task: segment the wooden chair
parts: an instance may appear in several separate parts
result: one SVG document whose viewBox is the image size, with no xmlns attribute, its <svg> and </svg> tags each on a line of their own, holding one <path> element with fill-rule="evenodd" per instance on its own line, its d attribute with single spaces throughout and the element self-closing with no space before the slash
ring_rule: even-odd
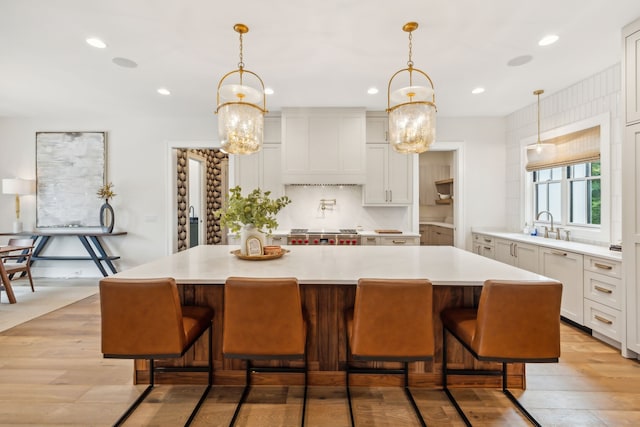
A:
<svg viewBox="0 0 640 427">
<path fill-rule="evenodd" d="M 2 258 L 3 266 L 10 280 L 17 273 L 25 273 L 28 277 L 32 291 L 34 293 L 34 285 L 30 269 L 34 240 L 25 238 L 12 238 L 8 240 L 8 246 L 22 247 L 26 247 L 29 249 L 22 249 L 2 254 Z"/>
<path fill-rule="evenodd" d="M 223 354 L 225 358 L 241 359 L 246 361 L 246 384 L 229 425 L 233 426 L 249 393 L 251 386 L 252 373 L 261 372 L 285 372 L 304 373 L 304 390 L 301 425 L 305 424 L 306 399 L 307 395 L 306 322 L 303 315 L 299 286 L 296 278 L 260 278 L 230 277 L 226 281 L 224 295 Z M 297 360 L 304 360 L 304 368 L 288 367 L 268 367 L 254 366 L 251 360 Z"/>
<path fill-rule="evenodd" d="M 213 382 L 212 343 L 212 321 L 214 313 L 210 307 L 181 305 L 175 280 L 171 278 L 143 279 L 127 279 L 105 278 L 100 281 L 100 297 L 102 324 L 102 352 L 105 358 L 148 359 L 150 384 L 114 425 L 119 426 L 132 414 L 153 388 L 156 373 L 182 371 L 190 372 L 199 371 L 208 371 L 208 385 L 184 426 L 190 425 L 207 396 Z M 155 367 L 154 359 L 181 358 L 208 329 L 208 363 L 208 367 Z"/>
<path fill-rule="evenodd" d="M 360 279 L 357 286 L 354 307 L 345 313 L 347 354 L 353 361 L 382 361 L 403 362 L 403 369 L 369 368 L 352 367 L 348 356 L 346 374 L 346 383 L 351 425 L 355 425 L 350 392 L 349 379 L 351 374 L 404 374 L 404 391 L 414 410 L 421 425 L 427 426 L 410 391 L 408 366 L 409 362 L 432 360 L 434 353 L 434 339 L 432 309 L 433 289 L 430 281 L 422 279 Z"/>
<path fill-rule="evenodd" d="M 560 311 L 562 284 L 557 282 L 512 282 L 488 280 L 484 283 L 477 309 L 473 308 L 453 308 L 444 310 L 441 314 L 443 325 L 443 389 L 468 427 L 472 425 L 448 388 L 447 381 L 449 375 L 496 375 L 502 377 L 502 391 L 530 422 L 536 426 L 540 425 L 535 419 L 519 402 L 507 388 L 507 363 L 527 363 L 557 362 L 560 355 Z M 501 370 L 479 370 L 451 369 L 447 367 L 447 331 L 457 340 L 479 361 L 501 362 Z"/>
</svg>

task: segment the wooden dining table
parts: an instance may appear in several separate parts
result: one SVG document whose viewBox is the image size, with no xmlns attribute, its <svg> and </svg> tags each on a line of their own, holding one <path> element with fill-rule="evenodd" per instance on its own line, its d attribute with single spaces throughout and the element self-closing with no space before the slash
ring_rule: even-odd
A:
<svg viewBox="0 0 640 427">
<path fill-rule="evenodd" d="M 20 251 L 28 250 L 33 247 L 27 246 L 10 246 L 0 246 L 0 278 L 6 292 L 10 304 L 15 304 L 17 301 L 14 294 L 10 280 L 4 265 L 4 259 L 7 254 Z"/>
</svg>

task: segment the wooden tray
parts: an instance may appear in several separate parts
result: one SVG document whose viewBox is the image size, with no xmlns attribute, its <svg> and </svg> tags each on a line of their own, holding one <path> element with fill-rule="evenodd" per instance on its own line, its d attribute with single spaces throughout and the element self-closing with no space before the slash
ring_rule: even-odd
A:
<svg viewBox="0 0 640 427">
<path fill-rule="evenodd" d="M 377 232 L 375 233 L 382 234 L 402 234 L 402 231 L 394 229 L 378 229 L 373 231 Z"/>
<path fill-rule="evenodd" d="M 282 251 L 278 254 L 253 256 L 241 255 L 240 248 L 236 250 L 229 252 L 234 255 L 238 258 L 244 260 L 259 261 L 276 259 L 282 257 L 286 253 L 291 251 L 287 249 L 282 249 Z"/>
</svg>

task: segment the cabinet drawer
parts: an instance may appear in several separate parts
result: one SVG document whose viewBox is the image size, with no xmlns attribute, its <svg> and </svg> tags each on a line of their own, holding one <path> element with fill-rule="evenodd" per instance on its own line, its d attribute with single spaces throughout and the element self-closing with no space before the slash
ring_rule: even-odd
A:
<svg viewBox="0 0 640 427">
<path fill-rule="evenodd" d="M 361 245 L 377 245 L 378 243 L 378 239 L 377 237 L 367 236 L 363 236 L 361 240 Z"/>
<path fill-rule="evenodd" d="M 584 297 L 599 303 L 618 310 L 622 310 L 622 301 L 623 297 L 622 280 L 589 271 L 585 271 L 584 276 Z"/>
<path fill-rule="evenodd" d="M 622 340 L 622 319 L 621 312 L 585 298 L 584 305 L 584 326 L 589 328 L 616 341 L 621 342 Z"/>
<path fill-rule="evenodd" d="M 408 246 L 415 245 L 419 245 L 419 237 L 380 237 L 380 245 L 403 245 Z"/>
<path fill-rule="evenodd" d="M 599 258 L 589 256 L 585 256 L 584 261 L 584 269 L 587 271 L 591 271 L 613 277 L 617 278 L 621 278 L 622 272 L 622 266 L 620 262 Z"/>
<path fill-rule="evenodd" d="M 494 246 L 494 239 L 493 237 L 480 234 L 474 234 L 474 242 L 488 246 Z"/>
</svg>

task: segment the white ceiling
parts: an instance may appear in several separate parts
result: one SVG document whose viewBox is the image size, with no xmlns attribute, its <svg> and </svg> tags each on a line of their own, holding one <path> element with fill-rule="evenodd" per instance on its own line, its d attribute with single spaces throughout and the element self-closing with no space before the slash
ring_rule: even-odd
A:
<svg viewBox="0 0 640 427">
<path fill-rule="evenodd" d="M 541 88 L 550 94 L 621 61 L 620 28 L 640 16 L 639 0 L 299 0 L 247 0 L 241 1 L 183 0 L 0 0 L 0 117 L 45 116 L 90 117 L 109 115 L 201 116 L 214 113 L 218 80 L 227 72 L 237 68 L 239 44 L 233 25 L 241 21 L 251 29 L 244 37 L 244 61 L 247 69 L 256 72 L 276 94 L 267 97 L 267 108 L 275 112 L 283 107 L 318 106 L 363 106 L 370 110 L 384 110 L 387 105 L 386 92 L 388 80 L 394 72 L 407 66 L 408 38 L 401 25 L 416 20 L 421 26 L 413 35 L 413 59 L 416 67 L 428 73 L 434 82 L 439 116 L 503 116 L 535 102 L 533 90 Z M 551 32 L 561 36 L 556 44 L 546 47 L 537 46 L 538 39 Z M 534 60 L 520 67 L 507 67 L 507 61 L 522 55 L 532 55 Z M 114 57 L 125 57 L 140 64 L 134 69 L 120 67 L 111 62 Z M 84 42 L 90 36 L 101 37 L 109 47 L 95 50 Z M 173 94 L 167 97 L 155 93 L 158 87 L 167 87 Z M 479 85 L 487 88 L 483 95 L 471 95 L 471 90 Z M 376 96 L 365 93 L 371 85 L 381 89 Z"/>
</svg>

